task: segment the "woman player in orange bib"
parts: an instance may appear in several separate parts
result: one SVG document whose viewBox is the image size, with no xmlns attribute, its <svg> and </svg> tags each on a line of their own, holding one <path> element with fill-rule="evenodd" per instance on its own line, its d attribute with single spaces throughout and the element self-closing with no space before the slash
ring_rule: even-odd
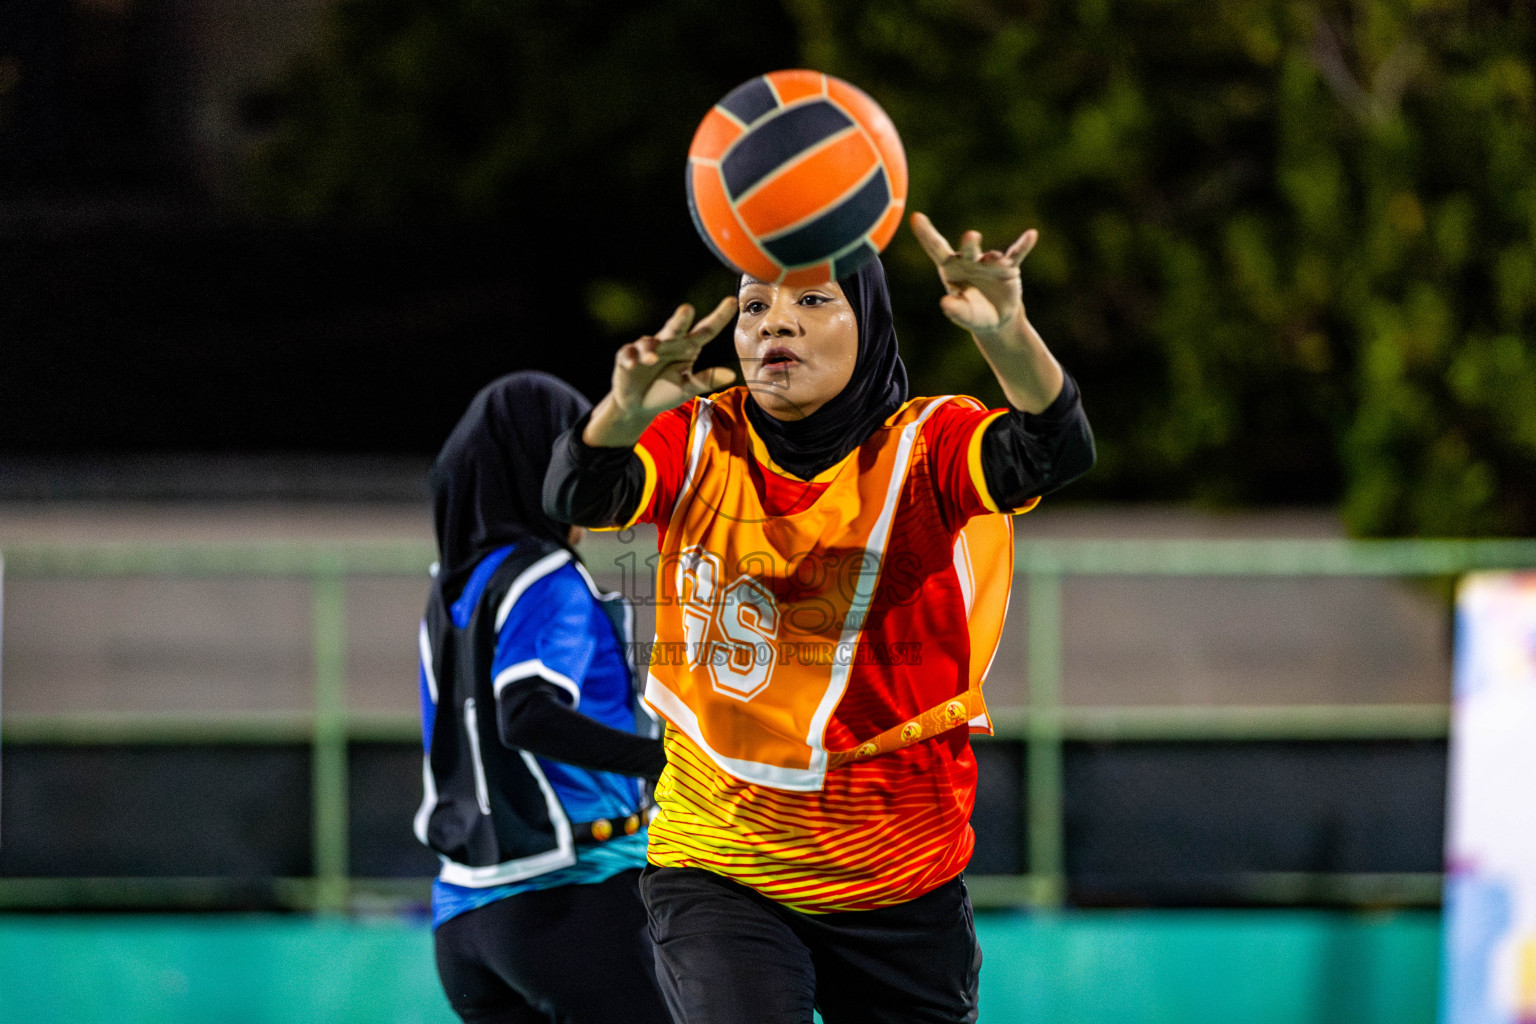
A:
<svg viewBox="0 0 1536 1024">
<path fill-rule="evenodd" d="M 648 522 L 658 529 L 657 627 L 644 699 L 666 720 L 666 756 L 642 879 L 662 989 L 680 1024 L 810 1024 L 814 1007 L 827 1023 L 976 1020 L 980 952 L 961 875 L 975 844 L 969 822 L 978 778 L 968 732 L 991 729 L 980 689 L 1001 632 L 1012 574 L 1012 516 L 1092 467 L 1094 445 L 1075 388 L 1024 314 L 1019 268 L 1038 236 L 1029 230 L 1005 250 L 982 251 L 979 233 L 963 234 L 958 253 L 921 213 L 911 226 L 941 274 L 944 314 L 971 333 L 1002 387 L 1008 409 L 957 396 L 909 399 L 879 260 L 834 283 L 801 286 L 743 278 L 739 291 L 695 324 L 692 309 L 680 306 L 662 330 L 619 349 L 609 394 L 556 444 L 543 498 L 552 518 L 603 529 Z M 693 370 L 696 355 L 733 317 L 746 385 L 709 395 L 735 378 L 729 369 Z"/>
</svg>

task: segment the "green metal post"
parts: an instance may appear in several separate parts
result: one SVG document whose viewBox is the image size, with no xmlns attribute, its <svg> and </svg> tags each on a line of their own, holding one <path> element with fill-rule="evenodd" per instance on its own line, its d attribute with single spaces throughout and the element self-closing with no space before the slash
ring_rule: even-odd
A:
<svg viewBox="0 0 1536 1024">
<path fill-rule="evenodd" d="M 1035 884 L 1035 903 L 1042 906 L 1058 906 L 1065 894 L 1062 777 L 1062 722 L 1061 699 L 1062 660 L 1062 578 L 1057 572 L 1030 572 L 1028 576 L 1028 614 L 1027 625 L 1029 704 L 1027 736 L 1027 808 L 1029 840 L 1029 871 Z"/>
<path fill-rule="evenodd" d="M 314 724 L 312 747 L 312 852 L 314 864 L 316 910 L 339 913 L 348 905 L 348 785 L 345 698 L 345 601 L 341 568 L 328 559 L 317 567 L 313 580 Z"/>
</svg>

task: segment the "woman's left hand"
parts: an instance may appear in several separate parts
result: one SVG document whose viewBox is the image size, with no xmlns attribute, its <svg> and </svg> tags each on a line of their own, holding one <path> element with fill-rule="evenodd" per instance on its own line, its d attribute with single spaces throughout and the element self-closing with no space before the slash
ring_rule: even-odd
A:
<svg viewBox="0 0 1536 1024">
<path fill-rule="evenodd" d="M 1036 414 L 1047 409 L 1064 387 L 1064 372 L 1024 313 L 1019 266 L 1038 240 L 1038 231 L 1028 229 L 1004 251 L 981 249 L 981 235 L 974 230 L 963 233 L 957 253 L 923 213 L 914 213 L 910 221 L 915 235 L 938 269 L 947 293 L 941 300 L 941 309 L 950 320 L 969 331 L 996 376 L 1011 407 Z"/>
<path fill-rule="evenodd" d="M 950 320 L 982 339 L 1008 329 L 1022 327 L 1023 312 L 1020 265 L 1038 240 L 1038 231 L 1028 229 L 1005 250 L 981 250 L 981 234 L 975 230 L 965 232 L 960 238 L 959 251 L 955 250 L 924 214 L 915 211 L 910 220 L 914 234 L 937 268 L 947 293 L 941 300 L 941 309 Z"/>
</svg>

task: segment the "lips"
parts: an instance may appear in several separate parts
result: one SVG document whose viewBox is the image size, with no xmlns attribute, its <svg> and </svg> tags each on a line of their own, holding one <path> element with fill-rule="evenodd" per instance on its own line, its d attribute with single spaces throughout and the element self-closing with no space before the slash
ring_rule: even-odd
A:
<svg viewBox="0 0 1536 1024">
<path fill-rule="evenodd" d="M 761 358 L 761 366 L 765 369 L 786 369 L 801 362 L 792 351 L 784 347 L 777 346 L 766 349 Z"/>
</svg>

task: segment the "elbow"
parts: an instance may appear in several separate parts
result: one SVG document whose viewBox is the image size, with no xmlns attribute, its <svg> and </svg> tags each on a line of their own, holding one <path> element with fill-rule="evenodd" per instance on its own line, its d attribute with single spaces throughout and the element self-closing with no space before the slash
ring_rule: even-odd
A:
<svg viewBox="0 0 1536 1024">
<path fill-rule="evenodd" d="M 584 527 L 606 528 L 616 525 L 611 507 L 616 499 L 616 486 L 622 490 L 623 480 L 614 480 L 615 473 L 622 474 L 622 467 L 616 470 L 601 461 L 593 463 L 590 452 L 584 454 L 576 450 L 582 444 L 576 439 L 574 427 L 556 442 L 551 462 L 544 479 L 541 494 L 543 512 L 554 521 Z M 630 450 L 614 450 L 620 458 L 636 458 Z"/>
<path fill-rule="evenodd" d="M 541 495 L 541 503 L 544 514 L 556 522 L 583 526 L 592 525 L 581 520 L 578 516 L 580 474 L 577 464 L 568 455 L 570 436 L 569 432 L 556 440 L 550 464 L 544 477 Z"/>
<path fill-rule="evenodd" d="M 550 705 L 560 699 L 552 685 L 541 681 L 526 681 L 508 688 L 497 697 L 497 730 L 502 743 L 507 747 L 532 750 L 538 746 L 540 735 L 547 730 L 547 723 L 541 719 L 548 714 Z"/>
<path fill-rule="evenodd" d="M 504 705 L 499 710 L 497 725 L 500 739 L 504 746 L 515 749 L 526 749 L 532 741 L 536 743 L 536 728 L 532 716 L 521 713 L 523 709 L 522 701 L 509 705 Z"/>
<path fill-rule="evenodd" d="M 1074 446 L 1062 465 L 1063 483 L 1069 483 L 1086 475 L 1096 465 L 1097 457 L 1096 448 L 1092 434 L 1085 422 L 1080 444 Z"/>
<path fill-rule="evenodd" d="M 1038 493 L 1042 495 L 1052 493 L 1074 482 L 1087 474 L 1096 464 L 1097 454 L 1092 434 L 1084 421 L 1081 428 L 1069 442 L 1058 448 L 1046 477 L 1048 484 Z"/>
<path fill-rule="evenodd" d="M 560 467 L 552 464 L 544 480 L 541 495 L 541 503 L 544 514 L 554 521 L 564 523 L 574 523 L 571 495 L 573 489 L 570 475 L 559 471 Z"/>
<path fill-rule="evenodd" d="M 618 525 L 605 515 L 601 509 L 592 507 L 592 503 L 583 504 L 580 500 L 573 482 L 556 482 L 546 479 L 542 500 L 544 513 L 555 522 L 587 528 L 605 528 Z"/>
</svg>

